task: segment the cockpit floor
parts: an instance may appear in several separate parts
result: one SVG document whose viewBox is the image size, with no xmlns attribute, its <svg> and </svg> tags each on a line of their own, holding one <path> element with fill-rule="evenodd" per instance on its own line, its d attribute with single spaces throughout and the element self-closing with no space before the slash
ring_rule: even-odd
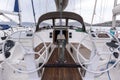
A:
<svg viewBox="0 0 120 80">
<path fill-rule="evenodd" d="M 52 68 L 54 67 L 50 68 L 52 67 L 48 68 L 49 67 L 45 68 L 43 75 L 42 80 L 82 80 L 81 76 L 79 72 L 78 68 L 70 68 L 64 67 L 60 68 L 62 67 L 58 67 Z M 58 59 L 58 48 L 54 48 L 56 49 L 53 51 L 53 53 L 47 63 L 48 64 L 56 64 L 56 63 Z M 74 60 L 72 58 L 66 49 L 65 50 L 65 54 L 66 64 L 75 64 Z"/>
</svg>

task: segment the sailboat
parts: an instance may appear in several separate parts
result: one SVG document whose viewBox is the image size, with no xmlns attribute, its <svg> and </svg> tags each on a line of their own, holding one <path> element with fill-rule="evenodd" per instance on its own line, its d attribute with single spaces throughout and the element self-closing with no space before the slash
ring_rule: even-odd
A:
<svg viewBox="0 0 120 80">
<path fill-rule="evenodd" d="M 12 34 L 18 31 L 24 30 L 25 31 L 26 31 L 26 27 L 24 27 L 23 23 L 22 25 L 21 15 L 22 17 L 21 12 L 20 1 L 18 0 L 14 0 L 14 2 L 13 11 L 0 10 L 0 16 L 3 16 L 0 18 L 4 17 L 2 18 L 6 20 L 5 21 L 1 19 L 0 26 L 0 50 L 1 52 L 3 43 L 6 39 L 8 37 Z M 15 18 L 15 19 L 10 17 L 10 16 L 14 16 Z"/>
<path fill-rule="evenodd" d="M 92 32 L 87 32 L 82 16 L 73 12 L 64 11 L 64 10 L 67 6 L 69 0 L 55 0 L 56 6 L 57 7 L 56 11 L 46 13 L 40 16 L 37 23 L 35 32 L 31 31 L 18 31 L 14 33 L 7 37 L 6 41 L 3 44 L 0 56 L 0 80 L 53 80 L 106 80 L 111 77 L 114 80 L 119 80 L 119 60 L 120 62 L 119 55 L 119 49 L 117 48 L 109 47 L 105 42 L 110 41 L 112 36 L 108 34 L 99 34 L 92 36 Z M 72 25 L 71 26 L 70 21 L 75 21 L 80 24 L 79 25 L 79 26 Z M 43 26 L 42 24 L 43 22 L 48 23 L 46 22 L 51 22 L 51 25 Z M 110 75 L 110 73 L 116 75 Z"/>
<path fill-rule="evenodd" d="M 14 11 L 12 12 L 1 10 L 0 11 L 0 16 L 2 16 L 6 19 L 10 21 L 11 22 L 2 21 L 1 19 L 0 26 L 0 51 L 2 54 L 1 50 L 2 52 L 2 47 L 3 43 L 9 34 L 10 35 L 13 31 L 13 29 L 11 25 L 12 24 L 14 23 L 17 24 L 16 22 L 17 21 L 15 21 L 8 16 L 7 14 L 16 16 L 20 16 L 19 5 L 18 4 L 18 0 L 15 0 Z M 19 18 L 20 20 L 20 17 Z M 10 25 L 10 23 L 11 23 L 11 24 Z M 17 26 L 18 26 L 19 25 L 17 25 Z"/>
</svg>

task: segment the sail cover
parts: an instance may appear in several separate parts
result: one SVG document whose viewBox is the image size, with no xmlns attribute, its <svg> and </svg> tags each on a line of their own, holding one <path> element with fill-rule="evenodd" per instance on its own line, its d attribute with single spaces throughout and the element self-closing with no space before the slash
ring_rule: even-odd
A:
<svg viewBox="0 0 120 80">
<path fill-rule="evenodd" d="M 120 14 L 120 4 L 116 6 L 113 10 L 113 15 L 117 15 Z"/>
<path fill-rule="evenodd" d="M 10 26 L 5 24 L 0 24 L 0 30 L 6 30 L 10 28 Z"/>
<path fill-rule="evenodd" d="M 18 0 L 15 0 L 14 8 L 14 12 L 19 12 L 19 5 Z"/>
</svg>

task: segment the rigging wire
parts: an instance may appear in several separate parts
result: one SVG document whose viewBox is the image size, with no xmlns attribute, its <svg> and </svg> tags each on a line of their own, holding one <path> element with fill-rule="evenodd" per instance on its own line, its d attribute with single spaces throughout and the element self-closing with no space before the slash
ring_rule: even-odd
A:
<svg viewBox="0 0 120 80">
<path fill-rule="evenodd" d="M 46 0 L 46 14 L 48 9 L 47 8 L 48 4 L 48 0 Z"/>
<path fill-rule="evenodd" d="M 105 12 L 107 8 L 108 2 L 108 0 L 105 0 L 104 6 L 103 17 L 105 16 Z"/>
<path fill-rule="evenodd" d="M 80 0 L 80 16 L 81 14 L 81 7 L 82 5 L 81 4 L 82 0 Z"/>
<path fill-rule="evenodd" d="M 73 13 L 75 10 L 75 0 L 74 0 L 72 5 L 74 6 L 73 9 Z"/>
<path fill-rule="evenodd" d="M 91 22 L 91 26 L 90 28 L 91 30 L 92 26 L 94 18 L 96 11 L 97 0 L 95 0 L 95 3 L 93 13 Z"/>
<path fill-rule="evenodd" d="M 39 7 L 38 11 L 38 15 L 39 13 L 38 17 L 42 15 L 43 14 L 44 14 L 43 6 L 44 7 L 46 6 L 41 4 L 43 3 L 41 2 L 45 3 L 41 0 L 37 0 L 39 1 L 38 5 L 39 3 L 38 9 Z"/>
<path fill-rule="evenodd" d="M 74 0 L 74 10 L 76 13 L 76 0 Z"/>
<path fill-rule="evenodd" d="M 39 2 L 39 6 L 37 7 L 41 8 L 41 0 L 37 0 L 39 1 L 38 4 Z M 38 12 L 40 12 L 40 9 L 38 9 Z"/>
<path fill-rule="evenodd" d="M 101 2 L 100 8 L 101 6 L 100 11 L 99 23 L 100 21 L 102 23 L 104 21 L 106 8 L 107 8 L 107 2 L 109 1 L 105 0 L 104 1 L 103 3 L 103 0 Z"/>
<path fill-rule="evenodd" d="M 104 20 L 104 16 L 107 5 L 105 4 L 107 4 L 106 1 L 107 0 L 104 1 L 103 10 L 103 14 L 102 15 Z"/>
<path fill-rule="evenodd" d="M 7 0 L 6 8 L 5 9 L 9 8 L 8 7 L 9 0 Z"/>
<path fill-rule="evenodd" d="M 101 17 L 102 19 L 101 15 L 102 17 L 103 5 L 103 0 L 101 0 L 100 9 L 100 13 L 99 22 L 101 22 Z"/>
<path fill-rule="evenodd" d="M 36 16 L 34 7 L 34 3 L 33 0 L 31 0 L 32 6 L 33 14 L 35 25 L 37 24 L 36 20 Z"/>
</svg>

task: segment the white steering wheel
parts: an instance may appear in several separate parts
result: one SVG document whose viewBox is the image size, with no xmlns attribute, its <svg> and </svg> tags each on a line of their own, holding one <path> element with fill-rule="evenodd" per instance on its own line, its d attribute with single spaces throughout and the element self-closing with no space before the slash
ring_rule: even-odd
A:
<svg viewBox="0 0 120 80">
<path fill-rule="evenodd" d="M 13 66 L 10 62 L 7 61 L 9 60 L 9 57 L 8 57 L 4 60 L 4 63 L 8 64 L 14 70 L 18 72 L 21 72 L 21 73 L 32 73 L 40 69 L 43 67 L 43 65 L 47 62 L 47 59 L 48 59 L 48 51 L 47 51 L 47 47 L 43 39 L 38 35 L 37 34 L 33 34 L 33 36 L 37 36 L 39 40 L 40 39 L 43 44 L 43 46 L 45 49 L 43 54 L 39 54 L 40 51 L 39 51 L 37 53 L 33 51 L 33 52 L 29 52 L 33 54 L 38 54 L 40 56 L 37 59 L 43 59 L 42 65 L 40 65 L 39 67 L 33 70 L 30 70 L 28 71 L 28 70 L 21 70 L 16 68 L 16 67 Z M 25 52 L 26 53 L 27 50 L 25 48 L 21 42 L 19 42 L 20 40 L 18 40 L 18 42 L 22 48 L 22 49 L 24 49 Z M 16 41 L 14 41 L 14 39 L 12 40 L 12 38 L 10 36 L 13 35 L 12 33 L 6 40 L 7 42 L 9 39 L 10 38 L 10 41 L 16 42 Z M 45 54 L 44 58 L 42 55 Z M 21 31 L 21 32 L 24 32 L 24 31 Z M 6 42 L 4 43 L 4 46 Z M 21 38 L 18 38 L 21 39 Z M 3 48 L 5 48 L 3 47 Z M 3 50 L 3 51 L 5 51 Z M 15 33 L 14 34 L 15 34 Z M 20 34 L 21 35 L 21 34 Z M 9 50 L 8 50 L 9 51 Z M 23 61 L 23 60 L 22 61 Z M 39 61 L 39 60 L 38 60 Z"/>
</svg>

